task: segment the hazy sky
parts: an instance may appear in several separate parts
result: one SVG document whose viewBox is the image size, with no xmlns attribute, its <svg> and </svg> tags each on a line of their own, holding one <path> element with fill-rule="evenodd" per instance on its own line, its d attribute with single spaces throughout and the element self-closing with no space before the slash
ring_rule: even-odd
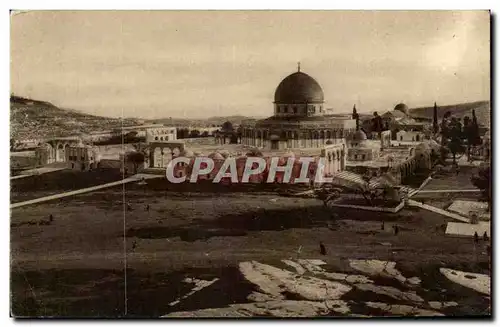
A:
<svg viewBox="0 0 500 327">
<path fill-rule="evenodd" d="M 410 107 L 437 104 L 446 104 L 489 99 L 490 69 L 489 12 L 453 12 L 449 11 L 409 12 L 312 11 L 292 12 L 220 12 L 112 11 L 52 12 L 48 11 L 17 14 L 11 18 L 11 91 L 16 94 L 52 102 L 57 105 L 99 115 L 152 118 L 169 117 L 203 117 L 238 114 L 254 116 L 267 116 L 273 113 L 272 103 L 275 89 L 282 79 L 296 70 L 297 62 L 301 62 L 302 71 L 314 77 L 323 88 L 328 106 L 339 112 L 350 111 L 354 103 L 360 111 L 386 111 L 399 102 L 406 102 Z"/>
</svg>

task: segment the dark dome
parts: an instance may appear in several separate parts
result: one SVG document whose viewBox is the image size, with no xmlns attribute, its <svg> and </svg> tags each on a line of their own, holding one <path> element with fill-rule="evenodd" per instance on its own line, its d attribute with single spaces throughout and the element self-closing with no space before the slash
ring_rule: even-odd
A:
<svg viewBox="0 0 500 327">
<path fill-rule="evenodd" d="M 277 88 L 275 94 L 275 103 L 291 104 L 294 103 L 324 103 L 324 96 L 322 88 L 315 79 L 308 75 L 299 71 L 290 75 L 284 79 L 282 81 Z"/>
<path fill-rule="evenodd" d="M 398 103 L 400 104 L 397 104 L 394 108 L 395 111 L 398 111 L 402 112 L 407 115 L 409 114 L 409 109 L 407 105 L 403 103 Z"/>
<path fill-rule="evenodd" d="M 367 140 L 367 136 L 366 135 L 362 130 L 358 130 L 352 135 L 351 140 L 356 141 L 362 141 Z"/>
</svg>

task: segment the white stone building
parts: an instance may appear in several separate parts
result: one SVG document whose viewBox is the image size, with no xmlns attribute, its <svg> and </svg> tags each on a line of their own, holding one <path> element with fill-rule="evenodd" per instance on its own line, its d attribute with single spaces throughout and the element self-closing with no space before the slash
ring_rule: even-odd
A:
<svg viewBox="0 0 500 327">
<path fill-rule="evenodd" d="M 177 140 L 177 130 L 175 127 L 163 126 L 162 127 L 148 128 L 146 131 L 146 142 L 150 143 L 151 142 L 168 142 Z"/>
</svg>

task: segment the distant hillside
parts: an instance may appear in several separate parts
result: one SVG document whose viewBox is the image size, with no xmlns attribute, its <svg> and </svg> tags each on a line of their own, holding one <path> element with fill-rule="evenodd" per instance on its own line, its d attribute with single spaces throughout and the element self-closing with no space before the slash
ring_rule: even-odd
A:
<svg viewBox="0 0 500 327">
<path fill-rule="evenodd" d="M 440 106 L 438 104 L 438 118 L 441 119 L 447 111 L 450 111 L 454 116 L 458 117 L 462 117 L 467 116 L 472 117 L 472 110 L 475 110 L 478 121 L 481 125 L 488 127 L 490 126 L 491 113 L 490 102 L 488 101 L 478 101 L 476 102 L 466 103 L 450 105 Z M 433 106 L 428 106 L 430 107 L 425 107 L 410 109 L 410 114 L 412 117 L 433 118 Z"/>
<path fill-rule="evenodd" d="M 122 127 L 122 120 L 117 118 L 109 118 L 85 114 L 72 110 L 59 108 L 48 102 L 41 101 L 15 96 L 11 96 L 10 101 L 10 137 L 17 140 L 26 139 L 32 139 L 61 136 L 68 136 L 100 130 L 109 130 L 115 128 Z M 137 124 L 139 120 L 133 119 L 124 119 L 123 125 L 127 126 Z"/>
<path fill-rule="evenodd" d="M 234 124 L 237 125 L 241 124 L 244 121 L 250 121 L 258 119 L 256 118 L 236 115 L 234 116 L 211 117 L 206 119 L 190 119 L 172 118 L 168 118 L 148 120 L 148 123 L 155 123 L 168 125 L 172 125 L 180 127 L 186 127 L 191 126 L 204 127 L 221 126 L 224 122 L 229 121 Z"/>
</svg>

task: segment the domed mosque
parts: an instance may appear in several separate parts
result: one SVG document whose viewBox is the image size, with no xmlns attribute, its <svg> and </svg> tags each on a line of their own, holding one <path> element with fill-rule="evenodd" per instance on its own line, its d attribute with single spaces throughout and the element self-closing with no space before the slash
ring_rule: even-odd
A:
<svg viewBox="0 0 500 327">
<path fill-rule="evenodd" d="M 324 107 L 324 93 L 319 83 L 311 76 L 301 71 L 299 63 L 297 72 L 293 73 L 282 80 L 276 89 L 274 97 L 274 116 L 258 121 L 254 124 L 242 126 L 242 132 L 241 141 L 243 145 L 253 146 L 267 150 L 279 150 L 303 148 L 320 148 L 326 145 L 341 143 L 343 139 L 355 132 L 356 128 L 356 120 L 349 118 L 343 118 L 338 116 L 328 115 Z"/>
</svg>

